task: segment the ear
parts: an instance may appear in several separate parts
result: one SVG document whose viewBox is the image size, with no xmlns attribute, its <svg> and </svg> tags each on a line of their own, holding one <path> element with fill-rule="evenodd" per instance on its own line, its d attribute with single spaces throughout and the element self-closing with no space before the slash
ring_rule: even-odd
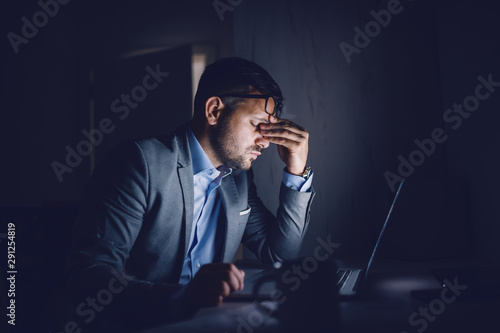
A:
<svg viewBox="0 0 500 333">
<path fill-rule="evenodd" d="M 205 107 L 205 116 L 209 125 L 216 125 L 223 109 L 224 109 L 224 105 L 222 101 L 219 97 L 215 96 L 213 96 L 206 100 Z"/>
</svg>

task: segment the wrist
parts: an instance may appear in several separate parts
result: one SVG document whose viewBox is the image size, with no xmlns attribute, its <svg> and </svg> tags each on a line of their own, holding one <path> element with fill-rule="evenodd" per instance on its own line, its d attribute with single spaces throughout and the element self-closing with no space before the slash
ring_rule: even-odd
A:
<svg viewBox="0 0 500 333">
<path fill-rule="evenodd" d="M 298 176 L 302 175 L 303 169 L 292 169 L 287 167 L 286 166 L 285 171 L 292 175 L 296 175 Z"/>
<path fill-rule="evenodd" d="M 292 170 L 287 167 L 286 166 L 285 171 L 292 175 L 294 175 L 302 177 L 306 179 L 309 177 L 311 171 L 311 167 L 309 166 L 305 166 L 301 169 L 292 169 Z"/>
</svg>

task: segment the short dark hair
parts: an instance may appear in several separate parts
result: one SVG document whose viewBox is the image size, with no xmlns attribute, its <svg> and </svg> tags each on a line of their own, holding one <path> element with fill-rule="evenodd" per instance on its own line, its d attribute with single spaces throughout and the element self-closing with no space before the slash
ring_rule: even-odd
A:
<svg viewBox="0 0 500 333">
<path fill-rule="evenodd" d="M 229 93 L 248 93 L 252 87 L 263 94 L 269 94 L 276 100 L 282 101 L 283 97 L 280 87 L 267 71 L 263 68 L 255 63 L 239 57 L 232 57 L 219 60 L 207 66 L 204 71 L 200 79 L 194 102 L 194 110 L 195 114 L 204 112 L 205 104 L 206 100 L 211 97 Z M 227 105 L 229 110 L 233 110 L 241 98 L 223 97 L 227 99 Z M 281 107 L 276 110 L 278 118 L 281 112 Z"/>
</svg>

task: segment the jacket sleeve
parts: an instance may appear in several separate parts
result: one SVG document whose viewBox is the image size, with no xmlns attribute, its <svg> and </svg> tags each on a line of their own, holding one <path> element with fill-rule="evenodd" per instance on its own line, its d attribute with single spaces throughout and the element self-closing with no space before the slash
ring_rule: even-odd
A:
<svg viewBox="0 0 500 333">
<path fill-rule="evenodd" d="M 282 182 L 281 185 L 279 199 L 279 206 L 275 217 L 264 205 L 261 200 L 257 195 L 257 190 L 253 180 L 253 173 L 251 169 L 248 172 L 248 204 L 252 209 L 244 233 L 242 241 L 244 245 L 248 248 L 264 263 L 270 264 L 281 261 L 290 260 L 298 257 L 303 239 L 308 227 L 310 216 L 310 207 L 315 194 L 313 187 L 309 192 L 300 192 L 286 187 Z"/>
<path fill-rule="evenodd" d="M 92 331 L 104 323 L 114 323 L 129 328 L 168 322 L 191 317 L 195 312 L 182 296 L 184 287 L 177 284 L 160 284 L 137 279 L 126 274 L 125 263 L 141 228 L 147 209 L 149 182 L 147 165 L 141 149 L 137 143 L 130 142 L 118 146 L 104 158 L 88 182 L 82 203 L 73 231 L 72 245 L 67 259 L 63 287 L 65 298 L 69 305 L 65 316 L 78 323 L 82 331 Z"/>
</svg>

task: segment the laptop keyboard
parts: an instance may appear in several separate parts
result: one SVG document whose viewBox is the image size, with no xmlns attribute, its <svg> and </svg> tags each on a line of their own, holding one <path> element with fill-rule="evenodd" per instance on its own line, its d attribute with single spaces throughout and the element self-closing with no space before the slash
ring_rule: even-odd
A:
<svg viewBox="0 0 500 333">
<path fill-rule="evenodd" d="M 349 275 L 349 273 L 352 271 L 348 269 L 338 269 L 337 272 L 337 286 L 339 286 L 343 284 Z"/>
<path fill-rule="evenodd" d="M 245 283 L 251 283 L 255 282 L 267 273 L 266 272 L 264 269 L 263 271 L 256 273 L 245 279 Z"/>
<path fill-rule="evenodd" d="M 338 269 L 336 273 L 337 282 L 337 286 L 339 286 L 343 284 L 347 279 L 349 275 L 352 271 L 351 269 Z M 256 281 L 264 275 L 265 275 L 266 271 L 261 271 L 245 279 L 245 283 L 250 283 Z"/>
</svg>

